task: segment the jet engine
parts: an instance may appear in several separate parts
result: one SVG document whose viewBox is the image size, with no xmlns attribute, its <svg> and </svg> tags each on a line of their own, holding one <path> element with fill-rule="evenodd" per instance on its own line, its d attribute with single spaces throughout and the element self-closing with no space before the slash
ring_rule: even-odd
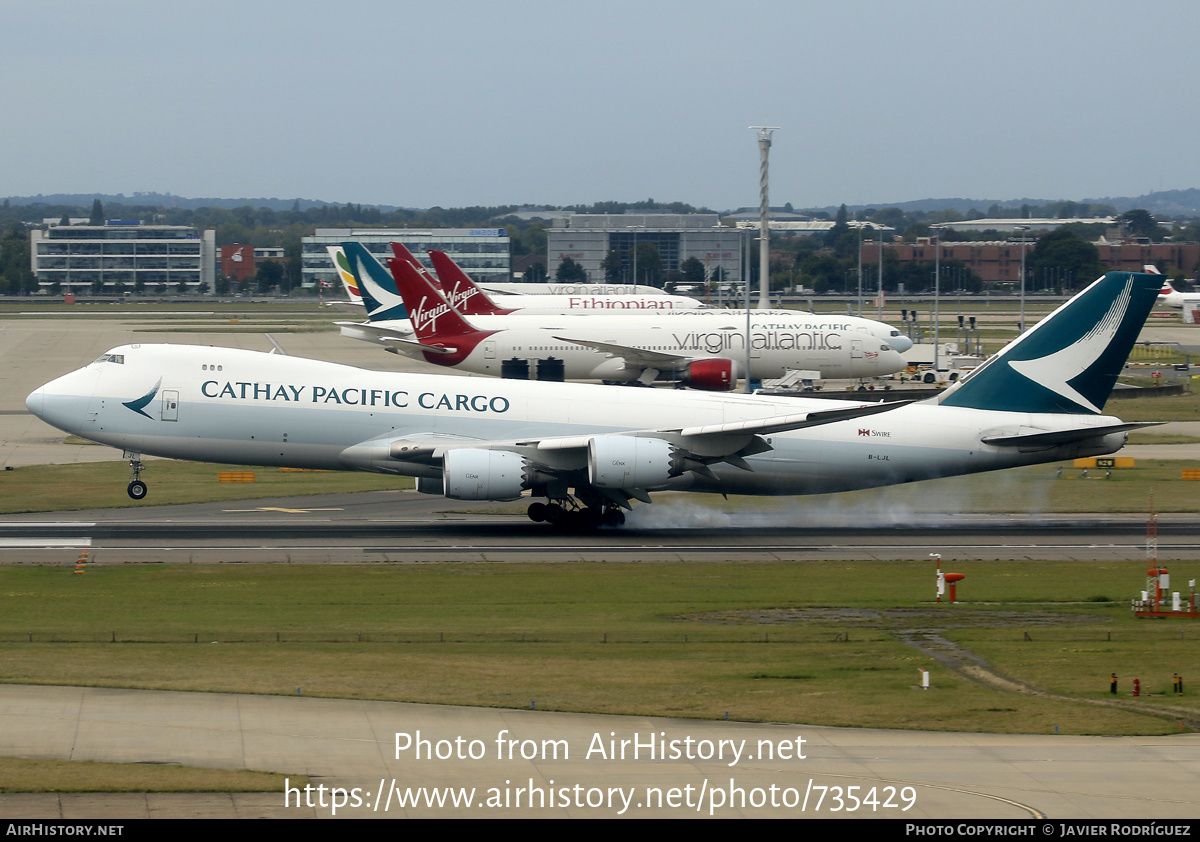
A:
<svg viewBox="0 0 1200 842">
<path fill-rule="evenodd" d="M 531 469 L 526 459 L 518 454 L 507 451 L 460 448 L 446 451 L 443 457 L 443 495 L 449 498 L 468 500 L 512 500 L 518 498 L 528 485 Z"/>
<path fill-rule="evenodd" d="M 601 436 L 590 439 L 588 447 L 588 474 L 590 484 L 599 488 L 627 489 L 634 488 L 654 488 L 683 473 L 682 459 L 675 446 L 661 439 L 624 436 Z"/>
<path fill-rule="evenodd" d="M 686 372 L 681 379 L 682 383 L 695 389 L 709 391 L 729 391 L 734 389 L 739 375 L 737 362 L 722 358 L 709 358 L 694 361 L 689 364 Z"/>
</svg>

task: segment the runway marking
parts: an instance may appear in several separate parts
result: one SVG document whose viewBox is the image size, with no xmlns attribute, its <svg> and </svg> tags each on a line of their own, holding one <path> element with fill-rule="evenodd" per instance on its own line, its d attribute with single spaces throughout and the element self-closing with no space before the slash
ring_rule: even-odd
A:
<svg viewBox="0 0 1200 842">
<path fill-rule="evenodd" d="M 7 530 L 37 528 L 35 529 L 56 528 L 70 528 L 93 527 L 98 525 L 94 522 L 54 521 L 39 521 L 17 522 L 2 521 L 0 524 L 0 529 Z"/>
<path fill-rule="evenodd" d="M 44 548 L 67 547 L 86 547 L 91 546 L 92 542 L 90 538 L 58 538 L 49 537 L 45 538 L 0 538 L 0 548 Z"/>
<path fill-rule="evenodd" d="M 229 513 L 268 512 L 278 512 L 285 513 L 304 514 L 312 512 L 335 511 L 344 511 L 342 507 L 322 508 L 294 508 L 272 507 L 259 507 L 261 508 L 247 509 L 221 510 L 224 512 Z"/>
</svg>

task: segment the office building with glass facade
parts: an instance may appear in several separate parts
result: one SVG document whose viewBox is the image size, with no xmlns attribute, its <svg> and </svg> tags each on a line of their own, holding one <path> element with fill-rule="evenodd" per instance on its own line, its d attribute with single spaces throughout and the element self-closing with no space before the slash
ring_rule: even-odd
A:
<svg viewBox="0 0 1200 842">
<path fill-rule="evenodd" d="M 564 219 L 555 219 L 553 228 L 548 229 L 548 273 L 553 279 L 559 266 L 567 257 L 580 265 L 591 283 L 655 283 L 655 279 L 646 277 L 646 267 L 637 265 L 640 256 L 657 253 L 659 274 L 663 276 L 679 271 L 681 264 L 693 256 L 704 263 L 708 277 L 719 267 L 726 282 L 740 282 L 743 275 L 743 249 L 753 235 L 731 227 L 721 226 L 717 214 L 628 214 L 576 214 Z M 619 277 L 606 278 L 603 262 L 610 252 L 614 252 L 620 262 Z M 648 251 L 641 246 L 653 246 L 654 250 Z"/>
<path fill-rule="evenodd" d="M 341 284 L 327 250 L 328 246 L 337 246 L 347 241 L 359 242 L 382 261 L 391 255 L 390 242 L 399 241 L 428 268 L 433 268 L 427 253 L 431 249 L 444 252 L 476 282 L 506 282 L 510 280 L 510 243 L 506 229 L 316 229 L 314 236 L 302 238 L 302 284 L 309 287 L 322 280 L 340 289 Z"/>
<path fill-rule="evenodd" d="M 31 266 L 40 288 L 65 292 L 159 291 L 164 288 L 171 291 L 213 292 L 216 260 L 215 230 L 196 230 L 190 226 L 143 225 L 132 221 L 111 221 L 104 225 L 66 225 L 31 231 Z"/>
</svg>

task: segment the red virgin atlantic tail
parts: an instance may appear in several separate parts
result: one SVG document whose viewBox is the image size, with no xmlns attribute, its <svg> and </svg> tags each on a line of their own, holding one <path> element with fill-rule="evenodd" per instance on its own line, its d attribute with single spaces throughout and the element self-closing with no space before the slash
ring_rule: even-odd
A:
<svg viewBox="0 0 1200 842">
<path fill-rule="evenodd" d="M 402 243 L 393 241 L 391 245 L 393 252 L 397 258 L 409 261 L 416 271 L 424 277 L 432 287 L 445 297 L 446 292 L 439 278 L 435 276 L 423 265 L 418 260 Z M 460 312 L 465 313 L 462 309 L 458 308 Z"/>
<path fill-rule="evenodd" d="M 515 311 L 513 309 L 498 307 L 444 252 L 429 250 L 429 254 L 442 289 L 451 305 L 467 316 L 478 315 L 506 315 Z"/>
<path fill-rule="evenodd" d="M 401 244 L 393 243 L 393 250 L 397 256 L 387 261 L 410 318 L 411 324 L 418 341 L 429 349 L 424 356 L 431 363 L 453 367 L 467 357 L 480 343 L 495 331 L 480 331 L 461 316 L 403 254 L 411 257 Z"/>
</svg>

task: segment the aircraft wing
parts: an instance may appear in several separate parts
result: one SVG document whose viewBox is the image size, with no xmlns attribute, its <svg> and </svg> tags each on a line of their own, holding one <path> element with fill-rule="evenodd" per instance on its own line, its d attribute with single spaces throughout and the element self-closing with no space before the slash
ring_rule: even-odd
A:
<svg viewBox="0 0 1200 842">
<path fill-rule="evenodd" d="M 695 358 L 691 355 L 674 354 L 667 352 L 647 350 L 614 343 L 573 338 L 565 336 L 554 336 L 558 340 L 596 349 L 613 357 L 622 359 L 628 368 L 644 368 L 670 371 L 683 366 Z"/>
<path fill-rule="evenodd" d="M 453 437 L 408 437 L 392 441 L 365 443 L 358 448 L 373 445 L 386 451 L 386 459 L 424 466 L 437 466 L 448 449 L 461 448 L 509 451 L 524 457 L 535 472 L 547 482 L 588 469 L 589 455 L 600 441 L 639 439 L 659 440 L 659 447 L 670 448 L 679 473 L 690 471 L 715 481 L 717 477 L 708 465 L 724 462 L 743 470 L 753 470 L 744 457 L 773 449 L 762 435 L 845 421 L 890 411 L 912 401 L 894 401 L 783 415 L 722 424 L 563 437 L 530 438 L 511 441 L 483 441 Z M 630 498 L 649 500 L 645 489 L 631 489 L 628 493 L 610 490 L 606 494 L 617 503 L 625 506 Z"/>
</svg>

